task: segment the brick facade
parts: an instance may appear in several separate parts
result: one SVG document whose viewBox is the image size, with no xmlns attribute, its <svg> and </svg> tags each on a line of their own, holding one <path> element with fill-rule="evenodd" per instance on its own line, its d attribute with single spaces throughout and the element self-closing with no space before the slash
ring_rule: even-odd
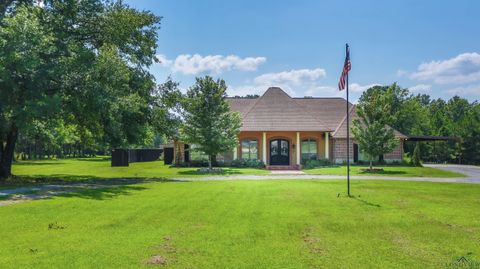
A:
<svg viewBox="0 0 480 269">
<path fill-rule="evenodd" d="M 338 138 L 336 139 L 332 139 L 332 161 L 336 163 L 342 163 L 346 161 L 347 155 L 347 143 L 345 138 Z M 402 139 L 395 149 L 390 153 L 384 154 L 384 161 L 388 163 L 394 162 L 398 162 L 402 161 L 403 151 L 403 141 Z M 349 149 L 351 162 L 353 162 L 354 154 L 354 148 L 355 140 L 350 138 L 350 147 Z"/>
</svg>

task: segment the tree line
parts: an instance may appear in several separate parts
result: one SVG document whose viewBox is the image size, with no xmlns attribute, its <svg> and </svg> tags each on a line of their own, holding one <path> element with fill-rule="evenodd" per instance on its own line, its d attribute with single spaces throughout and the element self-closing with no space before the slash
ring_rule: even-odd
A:
<svg viewBox="0 0 480 269">
<path fill-rule="evenodd" d="M 158 97 L 153 76 L 148 70 L 149 66 L 156 61 L 157 33 L 162 18 L 147 11 L 138 11 L 119 1 L 88 0 L 77 1 L 46 0 L 42 1 L 10 0 L 0 4 L 0 179 L 11 175 L 11 165 L 16 151 L 20 150 L 25 157 L 40 156 L 46 154 L 86 154 L 88 149 L 122 146 L 141 143 L 157 132 L 156 125 L 151 124 L 163 108 L 157 106 Z"/>
<path fill-rule="evenodd" d="M 210 77 L 198 78 L 195 84 L 184 95 L 178 88 L 178 83 L 170 79 L 158 86 L 148 68 L 157 60 L 155 56 L 161 18 L 148 11 L 139 11 L 119 1 L 95 0 L 72 1 L 50 0 L 39 1 L 21 0 L 9 0 L 0 3 L 0 180 L 10 176 L 13 158 L 31 159 L 35 158 L 87 156 L 97 153 L 108 153 L 110 149 L 121 147 L 143 147 L 164 142 L 166 138 L 173 138 L 196 144 L 211 157 L 234 146 L 240 123 L 239 115 L 229 112 L 226 100 L 226 86 L 223 80 L 214 80 Z M 459 141 L 428 143 L 422 143 L 421 155 L 424 160 L 470 163 L 480 163 L 480 104 L 456 96 L 447 101 L 440 99 L 433 100 L 427 95 L 415 95 L 397 85 L 378 86 L 368 89 L 361 97 L 359 103 L 367 102 L 381 95 L 389 117 L 385 123 L 408 135 L 429 135 L 458 137 Z M 406 152 L 413 153 L 413 145 L 406 144 Z"/>
<path fill-rule="evenodd" d="M 390 126 L 406 135 L 419 136 L 439 136 L 452 138 L 448 141 L 414 142 L 406 142 L 404 147 L 407 154 L 411 157 L 418 142 L 420 159 L 427 162 L 448 162 L 453 163 L 480 164 L 480 105 L 477 101 L 471 102 L 457 95 L 447 100 L 440 99 L 432 99 L 428 94 L 412 94 L 407 88 L 403 88 L 395 83 L 389 86 L 374 86 L 365 91 L 361 96 L 358 102 L 359 114 L 362 120 L 375 119 L 375 122 Z M 392 138 L 394 134 L 390 133 L 385 135 Z"/>
</svg>

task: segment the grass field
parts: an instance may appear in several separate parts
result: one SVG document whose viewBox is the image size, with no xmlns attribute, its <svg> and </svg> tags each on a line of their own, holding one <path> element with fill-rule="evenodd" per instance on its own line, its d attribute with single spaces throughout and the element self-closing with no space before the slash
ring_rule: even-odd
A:
<svg viewBox="0 0 480 269">
<path fill-rule="evenodd" d="M 198 168 L 176 168 L 164 165 L 162 161 L 135 163 L 131 163 L 129 167 L 111 167 L 110 160 L 100 157 L 95 158 L 66 159 L 54 160 L 30 161 L 24 161 L 18 162 L 13 165 L 13 172 L 15 175 L 33 179 L 38 178 L 55 178 L 67 181 L 73 181 L 93 179 L 122 178 L 163 178 L 192 177 L 205 176 L 204 173 L 197 172 Z M 239 175 L 246 174 L 250 175 L 265 174 L 269 174 L 269 171 L 261 169 L 239 168 L 224 168 L 220 175 Z"/>
<path fill-rule="evenodd" d="M 175 168 L 164 165 L 162 161 L 138 163 L 133 163 L 128 167 L 111 167 L 108 159 L 100 157 L 95 158 L 71 159 L 31 161 L 23 161 L 15 163 L 13 167 L 13 173 L 18 176 L 22 177 L 23 182 L 30 180 L 43 181 L 59 180 L 66 181 L 75 181 L 95 179 L 122 178 L 178 178 L 207 176 L 210 174 L 199 173 L 196 168 Z M 390 176 L 437 177 L 462 177 L 462 174 L 425 167 L 393 166 L 384 166 L 385 171 L 378 173 L 365 173 L 359 170 L 364 166 L 351 166 L 351 175 L 381 176 L 390 175 Z M 261 175 L 270 174 L 269 171 L 262 169 L 238 168 L 224 168 L 224 172 L 219 175 Z M 304 170 L 306 173 L 328 175 L 345 175 L 346 171 L 345 166 L 332 167 Z"/>
<path fill-rule="evenodd" d="M 352 187 L 355 198 L 349 198 L 342 194 L 345 189 L 344 181 L 277 180 L 273 181 L 173 182 L 152 183 L 68 194 L 53 198 L 0 207 L 0 254 L 0 268 L 134 268 L 138 267 L 189 268 L 445 268 L 446 264 L 461 256 L 476 260 L 480 260 L 480 185 L 447 183 L 376 181 L 354 181 Z M 159 264 L 152 265 L 147 262 L 155 255 Z"/>
<path fill-rule="evenodd" d="M 368 168 L 368 166 L 351 166 L 351 175 L 374 176 L 392 176 L 399 177 L 397 176 L 406 177 L 462 177 L 466 176 L 460 173 L 459 173 L 437 169 L 436 168 L 426 167 L 398 166 L 393 165 L 391 166 L 375 166 L 375 168 L 383 168 L 385 171 L 373 172 L 365 172 L 360 170 L 363 169 Z M 313 169 L 303 170 L 308 174 L 331 175 L 346 175 L 346 166 L 340 166 L 336 167 L 329 167 Z"/>
</svg>

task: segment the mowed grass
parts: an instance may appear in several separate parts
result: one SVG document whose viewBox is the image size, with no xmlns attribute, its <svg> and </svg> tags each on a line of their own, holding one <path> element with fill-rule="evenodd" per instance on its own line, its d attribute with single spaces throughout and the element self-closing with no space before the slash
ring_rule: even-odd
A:
<svg viewBox="0 0 480 269">
<path fill-rule="evenodd" d="M 166 165 L 161 161 L 137 163 L 131 163 L 129 167 L 111 167 L 109 160 L 104 157 L 97 157 L 95 158 L 63 159 L 55 160 L 27 161 L 22 161 L 18 162 L 13 165 L 13 173 L 20 177 L 18 184 L 26 183 L 30 180 L 41 181 L 54 181 L 58 180 L 70 182 L 97 179 L 126 178 L 180 178 L 201 177 L 215 175 L 267 175 L 271 172 L 264 169 L 242 168 L 224 168 L 222 173 L 211 174 L 197 172 L 198 168 L 177 168 Z M 425 167 L 394 166 L 382 166 L 384 172 L 368 173 L 361 171 L 366 166 L 351 166 L 351 175 L 378 176 L 432 177 L 463 177 L 463 174 Z M 346 175 L 346 170 L 345 166 L 338 166 L 304 170 L 308 174 L 331 175 Z"/>
<path fill-rule="evenodd" d="M 361 170 L 369 167 L 367 166 L 350 166 L 350 175 L 369 176 L 374 176 L 417 177 L 442 177 L 446 178 L 457 177 L 466 177 L 463 174 L 429 167 L 424 167 L 402 166 L 397 165 L 385 166 L 374 166 L 374 168 L 383 168 L 383 171 L 373 172 L 366 172 Z M 307 174 L 330 175 L 347 175 L 346 165 L 334 167 L 327 167 L 312 169 L 304 170 Z"/>
<path fill-rule="evenodd" d="M 74 193 L 44 200 L 38 200 L 0 207 L 0 254 L 0 268 L 155 268 L 159 266 L 165 268 L 442 268 L 457 257 L 464 256 L 472 259 L 480 260 L 480 185 L 447 183 L 381 181 L 353 181 L 352 188 L 355 199 L 344 196 L 345 182 L 340 180 L 319 181 L 299 180 L 276 180 L 270 181 L 173 182 L 161 182 Z M 165 264 L 150 265 L 147 260 L 157 254 Z"/>
<path fill-rule="evenodd" d="M 53 160 L 29 161 L 22 161 L 18 162 L 13 165 L 13 175 L 34 179 L 37 178 L 46 178 L 73 181 L 95 179 L 122 178 L 170 178 L 193 177 L 212 175 L 198 172 L 198 168 L 177 168 L 164 165 L 163 161 L 132 163 L 127 167 L 111 167 L 110 160 L 103 157 L 97 157 L 95 158 L 63 159 Z M 221 175 L 239 175 L 246 174 L 250 175 L 265 174 L 271 173 L 265 169 L 242 168 L 223 168 L 223 172 L 214 174 Z"/>
</svg>

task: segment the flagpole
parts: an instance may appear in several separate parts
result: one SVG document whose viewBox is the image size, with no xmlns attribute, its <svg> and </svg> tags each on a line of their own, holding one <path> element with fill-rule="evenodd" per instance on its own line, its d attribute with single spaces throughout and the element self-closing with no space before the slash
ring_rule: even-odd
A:
<svg viewBox="0 0 480 269">
<path fill-rule="evenodd" d="M 349 72 L 347 72 L 346 79 L 346 98 L 347 102 L 346 103 L 346 109 L 347 117 L 346 115 L 347 125 L 347 193 L 349 197 L 350 195 L 350 146 L 350 142 L 349 113 Z M 349 55 L 349 46 L 347 42 L 346 47 L 346 55 Z"/>
</svg>

